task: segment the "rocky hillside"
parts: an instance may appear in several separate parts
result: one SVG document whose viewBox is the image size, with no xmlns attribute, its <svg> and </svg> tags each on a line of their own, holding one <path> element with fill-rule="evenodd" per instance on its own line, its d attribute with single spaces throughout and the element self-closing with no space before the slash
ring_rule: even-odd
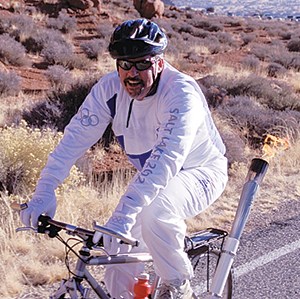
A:
<svg viewBox="0 0 300 299">
<path fill-rule="evenodd" d="M 248 145 L 253 150 L 260 148 L 267 134 L 297 139 L 299 134 L 300 88 L 299 81 L 300 59 L 300 24 L 292 21 L 264 20 L 213 15 L 189 9 L 180 9 L 165 4 L 163 16 L 154 19 L 166 32 L 169 38 L 169 44 L 166 57 L 174 66 L 191 75 L 199 82 L 221 127 L 222 134 L 228 148 L 228 155 L 231 162 L 241 160 Z M 72 93 L 72 88 L 87 78 L 98 78 L 106 72 L 114 69 L 114 62 L 110 58 L 106 49 L 110 35 L 116 25 L 127 19 L 141 17 L 134 7 L 133 1 L 101 1 L 97 7 L 91 6 L 86 9 L 73 8 L 71 0 L 28 0 L 12 1 L 0 0 L 0 75 L 0 94 L 1 98 L 14 97 L 10 101 L 19 101 L 20 97 L 28 99 L 29 103 L 26 109 L 36 110 L 40 107 L 32 106 L 32 101 L 43 102 L 48 101 L 49 93 L 55 93 L 55 99 L 60 97 L 59 93 L 66 92 Z M 74 112 L 84 97 L 84 93 L 72 109 L 64 109 Z M 4 76 L 10 73 L 16 84 L 11 85 L 14 81 Z M 33 114 L 27 113 L 27 120 L 33 118 Z"/>
</svg>

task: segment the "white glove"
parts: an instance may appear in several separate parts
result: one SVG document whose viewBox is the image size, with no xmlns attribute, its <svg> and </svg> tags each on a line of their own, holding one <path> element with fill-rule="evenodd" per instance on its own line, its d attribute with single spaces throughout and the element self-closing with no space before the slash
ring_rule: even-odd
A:
<svg viewBox="0 0 300 299">
<path fill-rule="evenodd" d="M 127 196 L 123 196 L 120 201 L 112 215 L 108 221 L 104 226 L 108 228 L 124 236 L 124 237 L 131 238 L 130 232 L 132 228 L 136 222 L 136 218 L 138 214 L 142 209 L 140 206 L 136 206 L 136 202 L 131 198 Z M 93 237 L 93 243 L 97 244 L 103 235 L 103 241 L 104 247 L 110 255 L 118 254 L 120 251 L 124 252 L 128 252 L 131 247 L 125 244 L 120 244 L 120 240 L 112 236 L 105 234 L 96 231 Z"/>
<path fill-rule="evenodd" d="M 38 225 L 38 218 L 42 213 L 53 218 L 55 214 L 56 210 L 56 198 L 54 190 L 58 184 L 45 183 L 41 181 L 38 184 L 31 200 L 27 203 L 28 207 L 26 209 L 22 210 L 20 214 L 20 218 L 22 222 L 25 226 L 31 226 L 36 228 Z"/>
</svg>

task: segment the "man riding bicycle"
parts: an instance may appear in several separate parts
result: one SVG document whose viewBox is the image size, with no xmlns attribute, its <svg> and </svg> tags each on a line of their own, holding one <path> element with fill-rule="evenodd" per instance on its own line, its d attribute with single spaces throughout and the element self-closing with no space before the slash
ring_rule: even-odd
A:
<svg viewBox="0 0 300 299">
<path fill-rule="evenodd" d="M 42 172 L 34 194 L 26 209 L 20 213 L 23 224 L 37 226 L 38 216 L 43 213 L 53 217 L 56 209 L 55 189 L 68 175 L 71 167 L 85 152 L 101 138 L 107 126 L 111 123 L 114 134 L 137 171 L 109 220 L 106 226 L 126 236 L 130 236 L 140 241 L 140 246 L 131 249 L 109 236 L 104 236 L 104 247 L 112 254 L 129 251 L 149 251 L 153 258 L 156 274 L 160 276 L 163 282 L 159 291 L 159 298 L 194 298 L 189 282 L 193 274 L 193 270 L 187 255 L 183 251 L 186 228 L 185 220 L 200 213 L 215 201 L 222 193 L 227 182 L 227 160 L 224 155 L 225 147 L 213 121 L 204 96 L 196 81 L 189 76 L 178 71 L 165 60 L 163 55 L 167 45 L 167 37 L 156 23 L 144 19 L 128 20 L 118 26 L 113 33 L 109 45 L 109 53 L 116 62 L 116 71 L 103 76 L 93 87 L 78 111 L 66 128 L 62 140 L 50 155 L 47 163 Z M 112 298 L 132 298 L 134 279 L 142 270 L 142 264 L 108 266 L 105 276 L 105 281 Z M 102 235 L 97 231 L 93 240 L 96 244 Z"/>
</svg>

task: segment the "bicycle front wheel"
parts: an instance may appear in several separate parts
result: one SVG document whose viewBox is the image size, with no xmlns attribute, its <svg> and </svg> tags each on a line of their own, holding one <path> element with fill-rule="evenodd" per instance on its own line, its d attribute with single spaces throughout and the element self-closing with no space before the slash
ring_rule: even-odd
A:
<svg viewBox="0 0 300 299">
<path fill-rule="evenodd" d="M 190 259 L 193 266 L 194 272 L 194 276 L 191 282 L 191 286 L 197 298 L 202 298 L 209 293 L 212 282 L 213 276 L 215 272 L 219 259 L 220 254 L 220 250 L 217 248 L 209 248 L 207 251 L 197 254 L 191 256 Z M 232 292 L 233 282 L 232 269 L 231 269 L 228 276 L 224 289 L 222 296 L 222 298 L 228 299 L 232 299 Z"/>
</svg>

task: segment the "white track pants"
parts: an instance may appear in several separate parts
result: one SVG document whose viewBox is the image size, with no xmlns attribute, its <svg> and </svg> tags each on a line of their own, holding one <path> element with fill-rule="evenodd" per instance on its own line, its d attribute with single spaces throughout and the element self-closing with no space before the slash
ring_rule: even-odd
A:
<svg viewBox="0 0 300 299">
<path fill-rule="evenodd" d="M 135 252 L 142 252 L 149 251 L 153 258 L 156 272 L 164 281 L 173 281 L 189 279 L 193 276 L 193 271 L 186 254 L 183 250 L 186 231 L 185 219 L 193 217 L 203 211 L 217 199 L 223 191 L 227 182 L 227 175 L 214 172 L 208 169 L 198 168 L 199 169 L 184 170 L 171 180 L 166 189 L 162 190 L 149 206 L 144 207 L 142 211 L 138 216 L 136 224 L 132 230 L 132 236 L 141 242 L 140 246 L 132 250 Z M 143 264 L 128 264 L 126 265 L 115 265 L 107 267 L 105 278 L 105 283 L 113 298 L 133 298 L 133 291 L 134 279 L 143 269 Z"/>
</svg>

